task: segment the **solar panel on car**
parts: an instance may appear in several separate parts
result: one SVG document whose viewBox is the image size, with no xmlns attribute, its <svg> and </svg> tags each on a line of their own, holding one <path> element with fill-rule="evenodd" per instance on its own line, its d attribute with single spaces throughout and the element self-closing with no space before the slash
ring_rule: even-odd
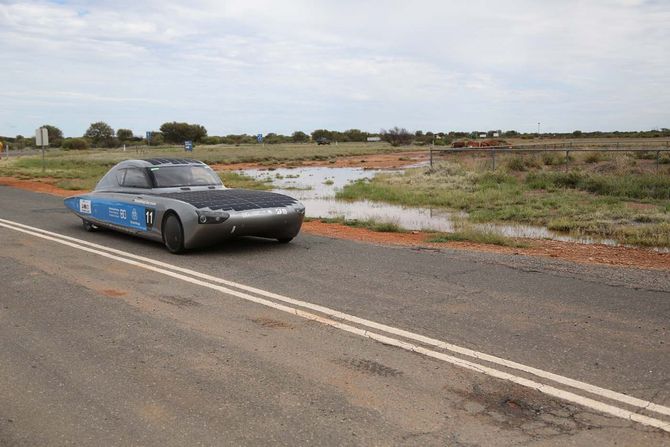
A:
<svg viewBox="0 0 670 447">
<path fill-rule="evenodd" d="M 191 159 L 179 159 L 157 158 L 148 159 L 143 160 L 154 165 L 158 165 L 173 164 L 177 165 L 190 164 L 196 164 L 201 165 L 205 163 L 197 160 Z"/>
<path fill-rule="evenodd" d="M 213 210 L 234 211 L 247 211 L 245 210 L 290 206 L 298 201 L 290 197 L 280 194 L 262 191 L 258 191 L 238 189 L 225 190 L 191 191 L 164 193 L 162 194 L 152 194 L 162 197 L 166 197 L 182 201 L 190 204 L 198 208 L 209 208 Z"/>
</svg>

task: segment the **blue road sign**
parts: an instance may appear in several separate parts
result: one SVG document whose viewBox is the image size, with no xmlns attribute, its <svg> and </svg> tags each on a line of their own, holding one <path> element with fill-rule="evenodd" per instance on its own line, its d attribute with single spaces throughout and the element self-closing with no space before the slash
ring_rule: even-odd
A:
<svg viewBox="0 0 670 447">
<path fill-rule="evenodd" d="M 184 150 L 188 152 L 192 152 L 193 148 L 193 142 L 190 140 L 186 140 L 184 143 Z"/>
<path fill-rule="evenodd" d="M 146 131 L 146 139 L 149 143 L 150 142 L 152 135 L 152 131 Z"/>
<path fill-rule="evenodd" d="M 263 141 L 263 135 L 259 133 L 260 134 L 257 134 L 256 138 L 258 143 L 262 143 Z"/>
</svg>

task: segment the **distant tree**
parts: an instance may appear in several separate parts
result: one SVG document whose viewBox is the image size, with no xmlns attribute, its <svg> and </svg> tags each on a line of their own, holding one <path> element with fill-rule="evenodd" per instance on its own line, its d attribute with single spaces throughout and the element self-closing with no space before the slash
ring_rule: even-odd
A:
<svg viewBox="0 0 670 447">
<path fill-rule="evenodd" d="M 266 134 L 263 138 L 263 142 L 267 144 L 275 144 L 279 143 L 279 136 L 275 133 L 271 132 Z"/>
<path fill-rule="evenodd" d="M 352 142 L 362 142 L 366 141 L 369 134 L 358 129 L 349 129 L 343 133 L 344 140 Z"/>
<path fill-rule="evenodd" d="M 332 140 L 333 138 L 333 132 L 330 131 L 325 129 L 317 129 L 311 133 L 312 141 L 315 141 L 321 138 L 324 138 L 328 140 Z"/>
<path fill-rule="evenodd" d="M 152 146 L 159 146 L 164 144 L 165 142 L 165 138 L 163 134 L 159 132 L 153 132 L 149 143 Z"/>
<path fill-rule="evenodd" d="M 164 137 L 166 142 L 180 144 L 188 140 L 196 142 L 200 142 L 202 138 L 207 137 L 207 131 L 204 126 L 197 124 L 191 124 L 183 122 L 167 122 L 161 125 L 160 130 Z"/>
<path fill-rule="evenodd" d="M 133 130 L 120 128 L 121 129 L 117 129 L 116 134 L 118 140 L 122 142 L 126 142 L 132 140 L 134 136 L 132 131 Z"/>
<path fill-rule="evenodd" d="M 572 132 L 572 136 L 577 138 L 582 136 L 582 131 L 578 130 L 576 130 Z"/>
<path fill-rule="evenodd" d="M 84 135 L 84 137 L 91 141 L 92 145 L 95 147 L 111 147 L 115 146 L 114 131 L 111 126 L 104 122 L 96 122 L 91 124 Z"/>
<path fill-rule="evenodd" d="M 277 144 L 289 142 L 291 141 L 291 138 L 287 136 L 279 134 L 273 133 L 268 133 L 268 134 L 264 136 L 263 141 L 264 143 L 271 144 Z"/>
<path fill-rule="evenodd" d="M 299 131 L 294 131 L 291 137 L 291 141 L 295 143 L 301 143 L 308 142 L 310 138 L 305 132 Z"/>
<path fill-rule="evenodd" d="M 396 126 L 388 130 L 381 129 L 380 133 L 382 140 L 389 142 L 393 146 L 408 145 L 412 143 L 414 139 L 414 135 L 412 134 L 404 128 L 400 128 Z"/>
<path fill-rule="evenodd" d="M 60 147 L 63 141 L 63 134 L 60 129 L 56 127 L 51 125 L 46 124 L 41 127 L 47 128 L 49 144 L 49 146 L 54 147 Z"/>
<path fill-rule="evenodd" d="M 26 141 L 26 138 L 22 135 L 17 135 L 15 138 L 15 146 L 13 146 L 17 149 L 22 149 L 27 145 L 29 144 L 29 141 Z"/>
</svg>

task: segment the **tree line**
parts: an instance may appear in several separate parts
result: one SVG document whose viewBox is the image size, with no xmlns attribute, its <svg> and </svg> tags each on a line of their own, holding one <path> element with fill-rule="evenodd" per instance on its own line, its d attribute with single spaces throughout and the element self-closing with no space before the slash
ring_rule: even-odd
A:
<svg viewBox="0 0 670 447">
<path fill-rule="evenodd" d="M 588 132 L 579 130 L 563 133 L 521 133 L 514 130 L 502 131 L 475 132 L 452 131 L 446 132 L 418 131 L 412 132 L 398 126 L 387 129 L 383 129 L 375 133 L 354 129 L 342 131 L 323 129 L 316 129 L 309 134 L 302 131 L 296 131 L 289 135 L 270 133 L 263 135 L 262 142 L 266 144 L 324 142 L 365 142 L 373 136 L 394 146 L 414 144 L 419 145 L 433 144 L 438 145 L 447 145 L 458 139 L 477 138 L 483 133 L 489 138 L 496 136 L 502 138 L 534 138 L 539 137 L 566 138 L 583 138 L 670 137 L 670 129 L 666 128 L 643 131 L 614 131 L 608 132 L 596 131 Z M 131 129 L 120 128 L 115 131 L 109 124 L 101 121 L 92 123 L 81 137 L 65 138 L 62 131 L 56 126 L 46 124 L 41 127 L 47 128 L 50 147 L 61 147 L 65 149 L 114 148 L 126 145 L 147 145 L 158 146 L 166 144 L 182 144 L 188 140 L 204 145 L 226 144 L 235 145 L 259 143 L 256 135 L 242 134 L 231 134 L 223 136 L 209 136 L 205 127 L 199 124 L 191 124 L 183 122 L 167 122 L 162 124 L 158 130 L 151 131 L 149 139 L 144 136 L 136 136 Z M 14 137 L 0 137 L 1 140 L 8 142 L 13 149 L 20 149 L 35 146 L 35 138 L 18 135 Z"/>
</svg>

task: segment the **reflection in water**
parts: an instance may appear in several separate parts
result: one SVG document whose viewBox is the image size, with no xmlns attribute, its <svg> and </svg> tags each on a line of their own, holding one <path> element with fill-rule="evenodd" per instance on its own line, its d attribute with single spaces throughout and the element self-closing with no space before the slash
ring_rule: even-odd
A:
<svg viewBox="0 0 670 447">
<path fill-rule="evenodd" d="M 315 218 L 342 217 L 349 220 L 356 219 L 362 220 L 373 219 L 379 222 L 389 222 L 394 223 L 407 230 L 428 230 L 450 232 L 455 230 L 455 221 L 464 219 L 467 215 L 463 213 L 457 213 L 434 210 L 429 208 L 408 207 L 372 202 L 366 200 L 351 202 L 336 200 L 335 193 L 349 183 L 364 179 L 369 179 L 381 172 L 395 172 L 387 170 L 373 170 L 357 168 L 303 167 L 301 168 L 253 169 L 244 170 L 239 172 L 261 181 L 271 181 L 274 187 L 274 191 L 289 195 L 301 201 L 306 207 L 306 216 Z M 586 237 L 573 237 L 551 231 L 543 227 L 523 225 L 473 224 L 476 228 L 509 237 L 544 239 L 584 243 L 601 243 L 609 245 L 617 245 L 615 240 L 598 240 Z"/>
</svg>

